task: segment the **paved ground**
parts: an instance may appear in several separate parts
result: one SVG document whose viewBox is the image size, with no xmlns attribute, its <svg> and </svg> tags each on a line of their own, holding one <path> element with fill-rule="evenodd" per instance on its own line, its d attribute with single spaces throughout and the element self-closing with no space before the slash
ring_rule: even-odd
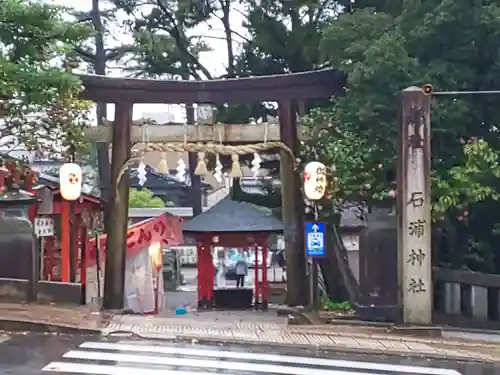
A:
<svg viewBox="0 0 500 375">
<path fill-rule="evenodd" d="M 215 321 L 205 317 L 173 318 L 152 317 L 148 318 L 133 316 L 117 316 L 111 319 L 110 323 L 101 332 L 106 335 L 123 332 L 133 333 L 143 338 L 156 339 L 177 339 L 196 342 L 252 344 L 257 345 L 270 345 L 286 347 L 298 347 L 307 348 L 312 347 L 341 352 L 360 353 L 388 353 L 406 356 L 412 356 L 432 358 L 454 358 L 458 360 L 475 360 L 493 363 L 500 361 L 500 345 L 480 341 L 418 338 L 398 335 L 389 333 L 381 329 L 371 329 L 362 327 L 332 326 L 321 327 L 309 326 L 287 326 L 285 322 L 258 320 L 258 314 L 253 320 L 251 315 L 244 319 L 220 321 Z"/>
<path fill-rule="evenodd" d="M 403 375 L 487 375 L 500 374 L 500 366 L 453 360 L 434 360 L 385 355 L 352 354 L 321 350 L 305 350 L 298 348 L 281 349 L 267 346 L 223 345 L 210 345 L 188 344 L 168 340 L 154 341 L 139 339 L 95 336 L 26 334 L 6 336 L 0 339 L 0 373 L 4 375 L 51 375 L 74 374 L 103 375 L 219 375 L 223 374 L 238 375 L 262 375 L 266 374 L 297 375 L 380 375 L 384 374 Z"/>
<path fill-rule="evenodd" d="M 484 333 L 481 337 L 468 336 L 464 333 L 456 337 L 446 337 L 432 339 L 402 335 L 379 328 L 352 326 L 298 326 L 288 325 L 284 319 L 271 314 L 262 314 L 258 312 L 238 312 L 221 314 L 217 312 L 193 313 L 183 316 L 162 317 L 102 314 L 72 307 L 0 304 L 0 329 L 9 330 L 23 329 L 30 331 L 37 329 L 48 330 L 47 325 L 61 327 L 71 332 L 85 330 L 103 335 L 113 335 L 118 332 L 138 335 L 144 338 L 166 340 L 180 340 L 189 342 L 212 343 L 227 343 L 257 346 L 267 346 L 292 348 L 312 348 L 347 353 L 393 354 L 405 357 L 409 356 L 431 358 L 453 358 L 457 360 L 474 360 L 491 363 L 500 362 L 500 344 L 495 340 L 486 340 Z"/>
<path fill-rule="evenodd" d="M 165 310 L 162 314 L 164 316 L 171 316 L 173 311 L 178 307 L 187 305 L 196 308 L 197 304 L 197 268 L 186 267 L 182 269 L 185 284 L 178 287 L 177 292 L 170 291 L 166 292 Z M 281 281 L 282 276 L 282 272 L 281 268 L 276 268 L 272 267 L 267 270 L 268 281 Z M 253 287 L 254 285 L 254 270 L 249 268 L 249 273 L 246 279 L 246 285 Z M 222 283 L 229 286 L 231 285 L 235 285 L 236 281 L 226 281 L 222 280 Z"/>
<path fill-rule="evenodd" d="M 50 326 L 66 327 L 70 329 L 89 330 L 99 331 L 103 327 L 107 325 L 112 316 L 111 314 L 94 312 L 92 307 L 83 306 L 78 308 L 74 306 L 61 306 L 49 305 L 27 304 L 0 303 L 0 330 L 10 329 L 13 325 L 20 328 L 23 326 L 28 327 L 31 325 L 41 326 L 45 325 Z"/>
</svg>

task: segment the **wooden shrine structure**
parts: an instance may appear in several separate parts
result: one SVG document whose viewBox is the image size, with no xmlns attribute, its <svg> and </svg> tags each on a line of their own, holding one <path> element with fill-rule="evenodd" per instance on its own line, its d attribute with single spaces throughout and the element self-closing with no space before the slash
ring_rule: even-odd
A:
<svg viewBox="0 0 500 375">
<path fill-rule="evenodd" d="M 280 141 L 280 124 L 271 122 L 251 124 L 215 124 L 211 125 L 203 124 L 194 124 L 190 125 L 173 123 L 163 124 L 148 124 L 147 119 L 134 121 L 131 130 L 131 143 L 140 142 L 146 136 L 150 142 L 182 142 L 186 139 L 187 142 L 219 142 L 233 144 L 243 143 L 248 144 L 262 142 L 265 138 L 269 141 Z M 85 137 L 88 141 L 95 142 L 111 142 L 112 136 L 112 122 L 107 121 L 104 126 L 86 128 L 85 133 Z M 297 133 L 299 140 L 305 140 L 308 136 L 308 129 L 304 126 L 297 126 Z"/>
<path fill-rule="evenodd" d="M 49 217 L 53 219 L 55 224 L 55 235 L 42 238 L 43 244 L 43 264 L 41 277 L 46 281 L 79 282 L 85 285 L 86 275 L 85 257 L 88 251 L 88 239 L 89 224 L 85 217 L 92 217 L 100 214 L 103 209 L 103 202 L 100 198 L 90 194 L 82 194 L 78 200 L 74 202 L 67 201 L 61 197 L 59 178 L 41 173 L 38 178 L 39 187 L 36 192 L 41 202 L 34 207 L 32 220 L 36 217 Z"/>
<path fill-rule="evenodd" d="M 239 202 L 226 198 L 210 209 L 187 222 L 183 228 L 183 233 L 194 238 L 197 247 L 198 285 L 198 308 L 239 308 L 244 309 L 252 307 L 267 309 L 268 303 L 268 281 L 267 277 L 268 239 L 270 233 L 282 233 L 284 228 L 282 222 L 261 208 L 247 202 Z M 217 248 L 229 248 L 248 249 L 255 252 L 254 267 L 254 288 L 240 288 L 214 285 L 214 267 L 213 250 Z"/>
<path fill-rule="evenodd" d="M 133 105 L 137 103 L 164 104 L 233 104 L 253 102 L 277 102 L 279 106 L 279 125 L 280 139 L 296 156 L 299 144 L 297 126 L 297 105 L 309 99 L 329 98 L 336 94 L 342 94 L 345 81 L 345 75 L 333 69 L 324 69 L 316 71 L 281 75 L 250 77 L 207 81 L 185 81 L 120 78 L 91 75 L 80 76 L 85 89 L 82 94 L 83 98 L 98 102 L 115 104 L 115 114 L 111 138 L 112 142 L 111 181 L 108 209 L 109 217 L 113 217 L 113 225 L 108 226 L 107 247 L 114 250 L 107 255 L 108 264 L 105 285 L 108 294 L 104 296 L 104 308 L 119 309 L 123 307 L 124 264 L 126 241 L 129 183 L 128 172 L 120 179 L 121 168 L 131 158 L 132 140 L 132 117 Z M 301 183 L 298 175 L 294 169 L 294 161 L 289 153 L 281 152 L 282 196 L 287 260 L 289 264 L 288 281 L 289 291 L 293 291 L 292 304 L 306 305 L 308 297 L 308 281 L 306 275 L 306 258 L 302 250 L 304 241 L 302 228 L 304 212 L 303 201 L 300 191 Z"/>
</svg>

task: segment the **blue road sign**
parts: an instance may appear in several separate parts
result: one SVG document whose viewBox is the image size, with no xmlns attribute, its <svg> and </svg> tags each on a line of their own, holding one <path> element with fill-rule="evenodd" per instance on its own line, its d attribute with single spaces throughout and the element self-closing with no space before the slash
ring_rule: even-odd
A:
<svg viewBox="0 0 500 375">
<path fill-rule="evenodd" d="M 319 222 L 305 222 L 305 237 L 306 257 L 324 257 L 326 254 L 326 228 L 325 223 Z"/>
</svg>

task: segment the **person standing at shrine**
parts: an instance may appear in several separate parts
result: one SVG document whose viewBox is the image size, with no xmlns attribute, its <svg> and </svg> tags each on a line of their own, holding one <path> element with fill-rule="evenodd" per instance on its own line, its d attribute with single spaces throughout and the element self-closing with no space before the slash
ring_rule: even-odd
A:
<svg viewBox="0 0 500 375">
<path fill-rule="evenodd" d="M 278 266 L 282 269 L 282 282 L 285 282 L 286 280 L 286 265 L 285 250 L 280 250 L 277 255 L 277 262 Z"/>
<path fill-rule="evenodd" d="M 237 278 L 237 285 L 236 283 L 237 288 L 244 288 L 245 278 L 248 272 L 248 265 L 246 260 L 240 256 L 236 263 L 235 267 L 235 271 Z"/>
</svg>

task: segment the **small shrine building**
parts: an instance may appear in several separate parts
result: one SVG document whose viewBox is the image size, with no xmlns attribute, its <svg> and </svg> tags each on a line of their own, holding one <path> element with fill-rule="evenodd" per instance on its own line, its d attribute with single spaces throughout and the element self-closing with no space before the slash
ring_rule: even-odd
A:
<svg viewBox="0 0 500 375">
<path fill-rule="evenodd" d="M 269 247 L 268 238 L 271 233 L 282 233 L 284 228 L 283 223 L 273 215 L 268 208 L 257 206 L 247 202 L 241 202 L 226 198 L 208 210 L 185 223 L 183 227 L 184 236 L 192 237 L 196 241 L 198 265 L 198 308 L 239 308 L 243 309 L 252 307 L 266 309 L 268 305 L 268 292 L 267 263 Z M 240 288 L 214 285 L 216 268 L 214 257 L 216 248 L 234 248 L 255 252 L 253 268 L 253 286 Z"/>
</svg>

